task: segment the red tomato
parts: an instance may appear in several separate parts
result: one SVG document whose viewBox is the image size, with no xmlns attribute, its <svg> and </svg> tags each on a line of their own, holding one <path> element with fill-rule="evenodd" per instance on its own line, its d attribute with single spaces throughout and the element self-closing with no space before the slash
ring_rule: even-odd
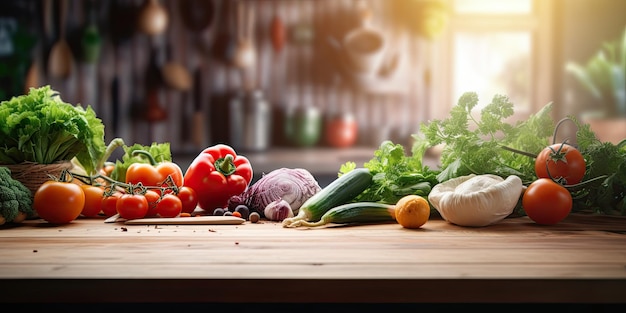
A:
<svg viewBox="0 0 626 313">
<path fill-rule="evenodd" d="M 148 203 L 148 211 L 145 216 L 156 216 L 157 212 L 156 208 L 160 198 L 160 194 L 157 191 L 153 190 L 147 190 L 144 196 L 146 199 Z"/>
<path fill-rule="evenodd" d="M 524 194 L 522 200 L 522 206 L 529 218 L 530 218 L 538 224 L 551 225 L 558 223 L 568 216 L 571 211 L 573 203 L 572 197 L 569 191 L 561 185 L 548 178 L 540 178 L 529 185 Z"/>
<path fill-rule="evenodd" d="M 117 207 L 116 207 L 118 200 L 121 195 L 122 194 L 117 192 L 113 194 L 114 195 L 104 197 L 101 201 L 102 201 L 101 205 L 102 213 L 107 217 L 113 216 L 113 215 L 117 214 Z"/>
<path fill-rule="evenodd" d="M 82 189 L 85 194 L 85 203 L 80 215 L 87 217 L 94 217 L 98 215 L 102 210 L 102 203 L 104 190 L 100 187 L 89 185 L 81 185 Z"/>
<path fill-rule="evenodd" d="M 85 204 L 85 194 L 82 188 L 78 185 L 73 183 L 56 181 L 47 181 L 40 186 L 34 194 L 33 203 L 33 207 L 39 217 L 53 224 L 64 224 L 69 223 L 77 218 L 80 214 Z"/>
<path fill-rule="evenodd" d="M 195 191 L 191 188 L 187 186 L 182 186 L 184 187 L 179 188 L 179 191 L 177 195 L 180 199 L 182 203 L 182 212 L 187 213 L 192 213 L 196 208 L 198 203 L 198 199 Z"/>
<path fill-rule="evenodd" d="M 538 178 L 548 178 L 552 177 L 556 180 L 563 178 L 565 184 L 576 184 L 581 182 L 584 176 L 586 168 L 586 164 L 583 156 L 576 148 L 563 142 L 562 144 L 553 144 L 543 149 L 538 155 L 535 161 L 535 171 Z"/>
<path fill-rule="evenodd" d="M 176 195 L 172 194 L 165 194 L 158 203 L 156 208 L 157 214 L 161 217 L 175 217 L 179 215 L 182 211 L 182 202 Z"/>
<path fill-rule="evenodd" d="M 136 194 L 122 194 L 116 204 L 117 211 L 121 217 L 128 220 L 132 219 L 136 219 L 145 217 L 148 211 L 148 201 L 144 195 Z"/>
</svg>

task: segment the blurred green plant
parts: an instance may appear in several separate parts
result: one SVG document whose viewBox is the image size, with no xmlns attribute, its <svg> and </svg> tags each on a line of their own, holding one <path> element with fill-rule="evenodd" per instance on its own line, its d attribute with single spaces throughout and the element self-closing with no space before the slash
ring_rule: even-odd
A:
<svg viewBox="0 0 626 313">
<path fill-rule="evenodd" d="M 604 108 L 602 113 L 606 116 L 617 116 L 626 117 L 626 28 L 621 39 L 603 43 L 601 48 L 584 65 L 572 62 L 566 63 L 566 71 L 572 74 L 593 97 L 601 101 Z"/>
</svg>

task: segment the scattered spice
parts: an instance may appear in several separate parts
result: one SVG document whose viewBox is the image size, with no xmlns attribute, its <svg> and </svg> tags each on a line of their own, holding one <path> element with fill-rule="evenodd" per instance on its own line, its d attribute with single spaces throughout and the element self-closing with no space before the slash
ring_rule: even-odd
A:
<svg viewBox="0 0 626 313">
<path fill-rule="evenodd" d="M 260 218 L 260 214 L 256 212 L 251 212 L 249 216 L 249 220 L 251 223 L 255 223 L 259 222 Z"/>
</svg>

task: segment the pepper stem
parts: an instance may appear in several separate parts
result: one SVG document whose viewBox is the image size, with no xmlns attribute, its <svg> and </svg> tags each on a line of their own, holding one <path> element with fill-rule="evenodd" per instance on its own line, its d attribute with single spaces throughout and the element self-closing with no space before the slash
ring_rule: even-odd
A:
<svg viewBox="0 0 626 313">
<path fill-rule="evenodd" d="M 112 154 L 114 150 L 124 145 L 124 142 L 122 138 L 115 138 L 110 142 L 105 151 L 105 152 L 101 158 L 98 162 L 95 169 L 96 173 L 101 169 L 103 168 L 105 164 Z"/>
<path fill-rule="evenodd" d="M 226 156 L 215 161 L 215 168 L 221 173 L 226 176 L 230 176 L 231 175 L 236 171 L 236 167 L 233 162 L 234 158 L 231 154 L 227 154 Z"/>
<path fill-rule="evenodd" d="M 150 152 L 149 152 L 145 150 L 136 150 L 132 152 L 132 156 L 142 155 L 146 157 L 149 161 L 152 166 L 154 166 L 158 165 L 158 164 L 155 159 Z"/>
</svg>

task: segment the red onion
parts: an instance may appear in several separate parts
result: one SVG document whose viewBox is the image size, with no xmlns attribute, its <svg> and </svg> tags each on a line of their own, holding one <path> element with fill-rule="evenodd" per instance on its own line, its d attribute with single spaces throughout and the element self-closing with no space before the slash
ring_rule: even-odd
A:
<svg viewBox="0 0 626 313">
<path fill-rule="evenodd" d="M 251 212 L 256 212 L 265 217 L 264 210 L 271 203 L 275 201 L 283 200 L 288 203 L 294 214 L 297 214 L 300 207 L 306 200 L 321 190 L 319 183 L 308 170 L 300 168 L 279 168 L 265 174 L 245 191 L 241 195 L 230 197 L 228 208 L 232 211 L 237 206 L 242 204 L 247 206 Z"/>
</svg>

